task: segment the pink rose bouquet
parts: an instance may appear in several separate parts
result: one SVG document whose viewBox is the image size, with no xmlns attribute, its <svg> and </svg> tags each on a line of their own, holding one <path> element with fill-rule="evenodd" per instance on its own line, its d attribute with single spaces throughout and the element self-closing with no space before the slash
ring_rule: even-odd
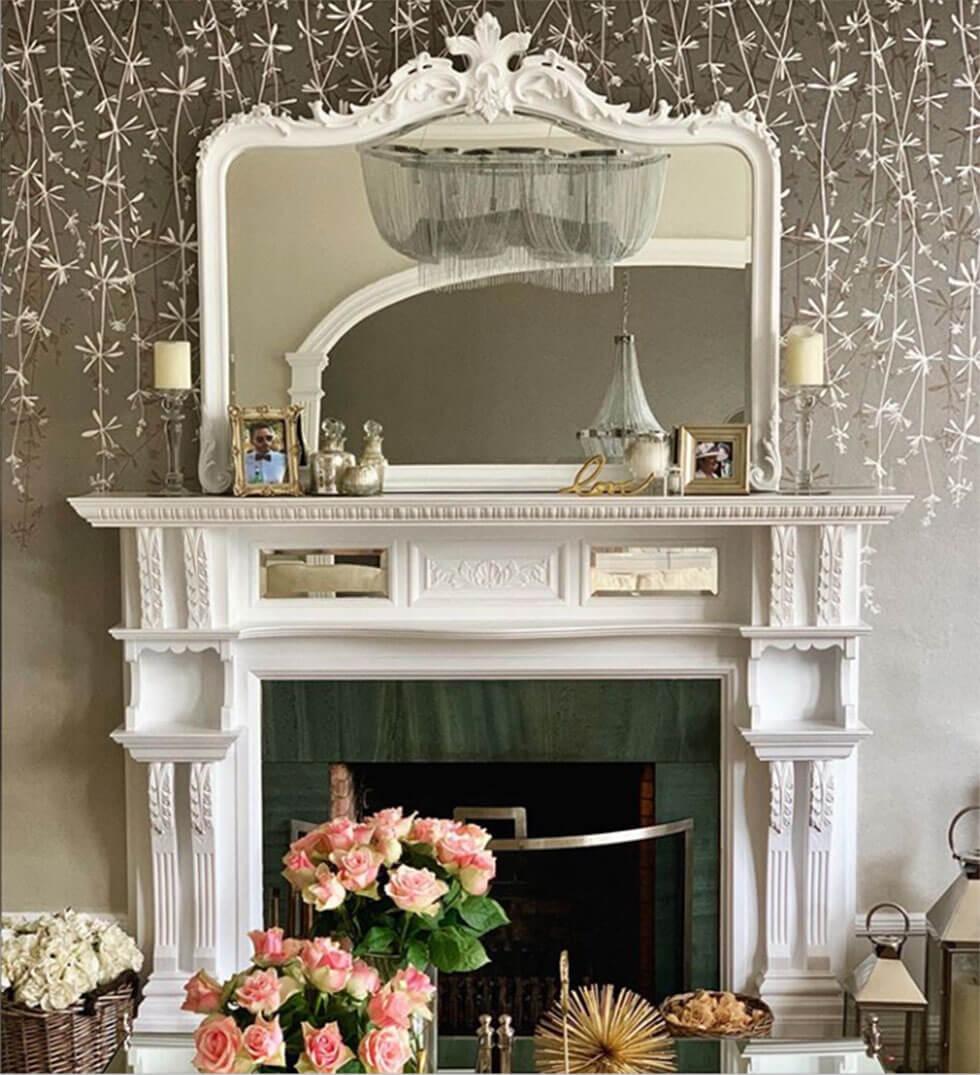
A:
<svg viewBox="0 0 980 1075">
<path fill-rule="evenodd" d="M 488 848 L 490 834 L 480 826 L 447 819 L 421 818 L 395 807 L 384 809 L 358 822 L 342 817 L 327 821 L 294 841 L 283 858 L 283 876 L 314 912 L 314 933 L 347 939 L 354 957 L 384 959 L 394 966 L 424 968 L 430 964 L 444 972 L 472 971 L 489 961 L 480 937 L 508 921 L 503 909 L 487 893 L 497 870 L 494 856 Z"/>
<path fill-rule="evenodd" d="M 222 983 L 201 970 L 187 982 L 184 1009 L 204 1017 L 195 1034 L 195 1067 L 207 1073 L 285 1070 L 328 1073 L 364 1072 L 390 1075 L 421 1070 L 424 1026 L 430 1019 L 435 988 L 425 968 L 433 966 L 444 972 L 472 971 L 489 961 L 480 937 L 508 921 L 503 909 L 487 893 L 496 869 L 488 832 L 478 826 L 449 820 L 406 816 L 401 808 L 389 808 L 356 822 L 344 817 L 328 821 L 293 842 L 283 859 L 283 876 L 314 912 L 312 937 L 288 939 L 279 927 L 251 931 L 252 965 Z"/>
<path fill-rule="evenodd" d="M 283 938 L 281 930 L 253 931 L 254 963 L 222 984 L 200 970 L 186 983 L 184 1010 L 205 1016 L 194 1035 L 196 1069 L 208 1073 L 244 1073 L 279 1069 L 303 1072 L 371 1072 L 395 1075 L 420 1071 L 423 1023 L 432 1018 L 430 1005 L 435 991 L 429 976 L 414 967 L 402 968 L 385 984 L 376 969 L 362 960 L 353 958 L 345 942 L 324 936 L 304 940 Z"/>
</svg>

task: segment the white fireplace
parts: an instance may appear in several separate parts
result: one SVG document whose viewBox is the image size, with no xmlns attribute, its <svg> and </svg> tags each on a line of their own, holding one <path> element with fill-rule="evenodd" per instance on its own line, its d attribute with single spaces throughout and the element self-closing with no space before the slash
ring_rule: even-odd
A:
<svg viewBox="0 0 980 1075">
<path fill-rule="evenodd" d="M 746 448 L 743 495 L 575 497 L 552 492 L 569 484 L 575 470 L 574 411 L 593 402 L 574 394 L 578 381 L 599 369 L 595 344 L 553 375 L 551 384 L 525 391 L 520 365 L 540 373 L 543 347 L 518 355 L 509 380 L 515 392 L 488 408 L 478 391 L 463 392 L 429 423 L 402 405 L 410 387 L 428 383 L 398 348 L 401 336 L 381 353 L 391 361 L 365 387 L 365 407 L 384 397 L 407 450 L 415 433 L 433 433 L 413 464 L 385 472 L 385 494 L 377 498 L 87 495 L 71 502 L 90 525 L 120 530 L 123 616 L 113 634 L 123 645 L 128 686 L 125 720 L 112 735 L 132 759 L 126 771 L 130 911 L 151 972 L 138 1030 L 177 1034 L 195 1026 L 181 1011 L 182 983 L 196 967 L 225 976 L 247 961 L 247 932 L 263 922 L 261 800 L 262 681 L 307 679 L 714 679 L 721 685 L 721 985 L 762 994 L 776 1014 L 776 1033 L 800 1038 L 839 1033 L 845 949 L 854 924 L 857 845 L 857 748 L 872 733 L 859 719 L 859 644 L 869 629 L 861 620 L 862 554 L 868 528 L 888 524 L 909 498 L 853 493 L 785 495 L 780 460 L 779 141 L 757 116 L 719 104 L 706 113 L 674 116 L 667 105 L 633 113 L 588 88 L 585 72 L 552 50 L 522 58 L 531 37 L 504 33 L 490 13 L 476 22 L 472 36 L 446 39 L 456 61 L 424 55 L 412 59 L 362 108 L 330 113 L 318 104 L 309 119 L 274 113 L 265 105 L 233 118 L 201 141 L 197 188 L 201 280 L 201 487 L 210 495 L 232 486 L 233 448 L 227 406 L 289 403 L 300 409 L 311 452 L 332 358 L 364 319 L 411 298 L 424 289 L 413 269 L 390 257 L 370 222 L 352 239 L 353 218 L 367 204 L 356 182 L 353 200 L 324 207 L 325 191 L 343 187 L 322 178 L 358 175 L 357 148 L 439 125 L 428 133 L 468 144 L 500 140 L 527 118 L 562 137 L 670 155 L 679 168 L 673 232 L 657 233 L 627 263 L 663 269 L 710 265 L 738 272 L 739 327 L 728 334 L 713 369 L 692 377 L 713 314 L 713 288 L 697 294 L 696 317 L 663 349 L 657 391 L 669 382 L 668 359 L 679 390 L 671 423 L 727 420 Z M 542 454 L 516 461 L 492 453 L 514 429 L 488 413 L 509 416 L 516 402 L 547 403 L 519 429 Z M 637 552 L 636 579 L 596 579 L 611 549 Z M 447 334 L 415 359 L 449 358 L 439 384 L 455 384 L 457 347 Z M 455 451 L 442 428 L 470 432 L 484 421 L 467 452 Z M 308 162 L 307 195 L 293 196 L 289 168 Z M 233 247 L 253 226 L 264 228 L 250 254 Z M 715 234 L 704 240 L 708 200 L 718 209 Z M 683 395 L 694 379 L 711 389 L 700 396 Z M 288 250 L 289 273 L 276 269 L 276 255 Z M 634 310 L 657 296 L 634 294 Z"/>
<path fill-rule="evenodd" d="M 150 953 L 151 974 L 138 1030 L 185 1033 L 195 1021 L 179 1011 L 183 981 L 199 966 L 225 976 L 248 960 L 247 931 L 262 924 L 261 759 L 262 682 L 267 679 L 709 678 L 722 684 L 721 979 L 726 988 L 761 992 L 777 1016 L 777 1033 L 801 1037 L 839 1032 L 845 951 L 855 912 L 857 746 L 871 732 L 859 719 L 858 650 L 867 628 L 860 619 L 861 553 L 867 527 L 883 525 L 905 508 L 906 498 L 882 496 L 582 499 L 553 495 L 399 495 L 366 501 L 317 499 L 293 501 L 87 496 L 71 502 L 89 524 L 120 530 L 124 585 L 123 620 L 112 634 L 123 643 L 129 696 L 125 719 L 112 737 L 128 751 L 127 820 L 131 911 L 139 941 Z M 717 549 L 717 593 L 593 595 L 592 551 L 607 548 Z M 382 594 L 269 597 L 268 553 L 294 550 L 315 568 L 361 552 L 381 556 Z"/>
</svg>

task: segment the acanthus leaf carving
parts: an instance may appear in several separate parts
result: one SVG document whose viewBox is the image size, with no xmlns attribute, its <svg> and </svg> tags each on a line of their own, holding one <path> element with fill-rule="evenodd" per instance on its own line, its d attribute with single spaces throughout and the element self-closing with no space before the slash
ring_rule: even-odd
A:
<svg viewBox="0 0 980 1075">
<path fill-rule="evenodd" d="M 820 530 L 817 588 L 817 624 L 823 626 L 835 625 L 841 623 L 841 613 L 843 578 L 843 529 L 839 526 L 822 526 Z"/>
<path fill-rule="evenodd" d="M 797 530 L 795 526 L 773 526 L 771 533 L 770 617 L 770 625 L 775 626 L 789 626 L 795 622 L 795 603 Z"/>
<path fill-rule="evenodd" d="M 778 492 L 782 473 L 782 463 L 779 441 L 780 417 L 778 399 L 773 402 L 769 418 L 768 428 L 762 440 L 764 459 L 764 465 L 754 461 L 750 468 L 750 482 L 753 490 L 763 492 Z M 755 130 L 748 118 L 738 120 L 743 125 Z M 731 113 L 737 117 L 743 114 Z M 763 124 L 760 131 L 766 131 Z M 777 149 L 774 155 L 779 155 Z"/>
<path fill-rule="evenodd" d="M 190 776 L 190 809 L 192 830 L 197 837 L 205 837 L 213 831 L 213 796 L 212 779 L 213 763 L 205 762 L 196 762 L 191 765 Z"/>
<path fill-rule="evenodd" d="M 808 819 L 809 827 L 818 832 L 824 832 L 831 827 L 833 820 L 835 793 L 835 784 L 831 760 L 817 760 L 810 762 L 809 800 Z"/>
<path fill-rule="evenodd" d="M 172 762 L 154 762 L 149 766 L 148 783 L 148 805 L 151 830 L 156 837 L 172 836 L 175 831 L 173 788 L 174 768 Z"/>
<path fill-rule="evenodd" d="M 137 553 L 140 595 L 140 606 L 141 626 L 146 629 L 158 629 L 163 627 L 163 592 L 162 533 L 159 527 L 141 527 L 137 533 Z"/>
<path fill-rule="evenodd" d="M 774 833 L 781 834 L 791 829 L 793 817 L 795 780 L 794 775 L 794 762 L 786 760 L 770 761 L 770 797 L 769 826 Z"/>
<path fill-rule="evenodd" d="M 548 560 L 514 559 L 448 560 L 428 560 L 428 587 L 433 590 L 443 589 L 514 590 L 548 586 Z"/>
<path fill-rule="evenodd" d="M 209 563 L 206 534 L 204 529 L 195 527 L 184 529 L 183 536 L 184 562 L 187 605 L 187 626 L 191 629 L 203 630 L 211 626 L 212 622 Z"/>
</svg>

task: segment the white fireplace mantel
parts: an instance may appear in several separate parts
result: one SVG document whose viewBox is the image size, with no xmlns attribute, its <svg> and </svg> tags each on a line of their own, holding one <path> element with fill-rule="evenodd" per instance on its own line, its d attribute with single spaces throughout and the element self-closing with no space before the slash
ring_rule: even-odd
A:
<svg viewBox="0 0 980 1075">
<path fill-rule="evenodd" d="M 126 716 L 112 737 L 127 750 L 127 820 L 131 918 L 153 967 L 137 1030 L 184 1033 L 195 1021 L 179 1012 L 183 981 L 198 966 L 225 976 L 248 958 L 247 930 L 261 924 L 261 700 L 263 679 L 358 678 L 714 678 L 722 685 L 722 976 L 725 987 L 761 992 L 776 1012 L 778 1033 L 806 1038 L 839 1031 L 845 951 L 855 917 L 857 747 L 871 732 L 859 719 L 859 648 L 870 628 L 860 619 L 865 527 L 885 525 L 904 510 L 910 497 L 872 495 L 584 498 L 545 494 L 440 494 L 362 498 L 170 498 L 128 494 L 82 496 L 70 503 L 90 525 L 120 530 L 123 589 L 121 621 L 111 634 L 122 643 L 127 685 Z M 719 550 L 719 594 L 592 597 L 588 577 L 590 545 L 707 544 Z M 382 598 L 264 598 L 259 587 L 261 550 L 386 550 L 389 596 Z"/>
</svg>

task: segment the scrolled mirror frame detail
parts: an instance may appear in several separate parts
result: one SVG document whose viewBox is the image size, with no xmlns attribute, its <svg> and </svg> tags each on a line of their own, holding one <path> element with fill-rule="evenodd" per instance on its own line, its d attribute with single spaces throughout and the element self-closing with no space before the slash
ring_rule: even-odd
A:
<svg viewBox="0 0 980 1075">
<path fill-rule="evenodd" d="M 778 366 L 779 312 L 780 165 L 777 138 L 754 113 L 719 102 L 706 111 L 674 116 L 662 100 L 654 110 L 633 112 L 588 88 L 584 70 L 551 49 L 524 56 L 531 39 L 525 32 L 502 35 L 498 21 L 488 13 L 478 20 L 472 37 L 447 37 L 448 53 L 467 58 L 465 69 L 459 72 L 450 60 L 421 53 L 393 73 L 388 90 L 369 103 L 346 112 L 330 112 L 317 102 L 310 118 L 296 119 L 261 104 L 226 121 L 199 144 L 198 193 L 201 347 L 201 440 L 199 476 L 207 493 L 225 493 L 232 481 L 227 407 L 232 398 L 229 347 L 226 183 L 229 167 L 239 154 L 253 148 L 312 148 L 351 147 L 388 138 L 413 127 L 455 115 L 475 116 L 487 123 L 516 114 L 538 117 L 604 141 L 653 145 L 701 144 L 732 147 L 744 155 L 752 171 L 753 189 L 750 333 L 751 381 L 749 412 L 752 429 L 751 487 L 759 491 L 777 491 L 780 482 Z M 461 489 L 453 467 L 432 466 L 428 489 Z"/>
</svg>

